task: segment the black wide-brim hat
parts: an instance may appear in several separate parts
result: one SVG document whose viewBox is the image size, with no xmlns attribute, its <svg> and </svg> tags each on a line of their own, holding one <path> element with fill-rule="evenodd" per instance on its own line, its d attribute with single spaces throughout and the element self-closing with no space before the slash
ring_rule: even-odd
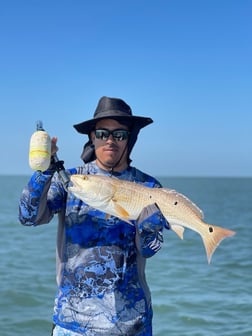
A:
<svg viewBox="0 0 252 336">
<path fill-rule="evenodd" d="M 75 124 L 74 127 L 79 133 L 86 134 L 90 134 L 91 131 L 94 130 L 96 124 L 99 120 L 106 119 L 114 119 L 118 121 L 125 122 L 130 125 L 130 129 L 134 129 L 139 131 L 142 128 L 152 123 L 153 121 L 150 117 L 134 116 L 130 107 L 130 106 L 121 99 L 117 98 L 111 98 L 104 96 L 99 101 L 93 117 L 93 119 L 88 120 L 78 124 Z"/>
</svg>

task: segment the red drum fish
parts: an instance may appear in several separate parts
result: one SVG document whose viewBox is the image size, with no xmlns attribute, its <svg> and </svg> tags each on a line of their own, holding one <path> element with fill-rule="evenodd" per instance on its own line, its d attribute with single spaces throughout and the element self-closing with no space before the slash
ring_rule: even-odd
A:
<svg viewBox="0 0 252 336">
<path fill-rule="evenodd" d="M 204 216 L 202 210 L 188 198 L 175 190 L 164 188 L 150 188 L 137 183 L 121 180 L 113 177 L 98 175 L 71 175 L 72 186 L 67 189 L 84 202 L 93 207 L 110 215 L 115 216 L 125 221 L 136 220 L 145 206 L 156 203 L 172 229 L 182 240 L 185 227 L 199 233 L 203 241 L 206 251 L 208 263 L 210 263 L 212 255 L 217 247 L 223 239 L 235 235 L 234 231 L 204 222 L 203 218 Z"/>
</svg>

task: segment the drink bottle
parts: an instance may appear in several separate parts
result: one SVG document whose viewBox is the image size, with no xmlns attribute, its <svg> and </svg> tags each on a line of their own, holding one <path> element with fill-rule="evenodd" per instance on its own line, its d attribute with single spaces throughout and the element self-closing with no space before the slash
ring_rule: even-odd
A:
<svg viewBox="0 0 252 336">
<path fill-rule="evenodd" d="M 29 155 L 29 164 L 31 168 L 32 169 L 36 171 L 42 171 L 42 172 L 48 169 L 50 165 L 51 159 L 51 139 L 47 132 L 43 129 L 42 122 L 38 120 L 37 125 L 37 129 L 32 135 L 30 140 Z"/>
</svg>

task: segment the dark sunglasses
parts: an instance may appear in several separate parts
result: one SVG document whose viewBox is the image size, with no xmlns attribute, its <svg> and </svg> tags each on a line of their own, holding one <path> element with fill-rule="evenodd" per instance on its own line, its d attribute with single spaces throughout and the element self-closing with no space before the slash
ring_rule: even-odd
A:
<svg viewBox="0 0 252 336">
<path fill-rule="evenodd" d="M 97 139 L 104 140 L 104 141 L 108 140 L 109 136 L 112 135 L 113 139 L 117 141 L 120 141 L 127 140 L 129 136 L 130 132 L 124 129 L 118 129 L 110 131 L 111 130 L 105 129 L 96 129 L 95 132 L 95 136 Z"/>
</svg>

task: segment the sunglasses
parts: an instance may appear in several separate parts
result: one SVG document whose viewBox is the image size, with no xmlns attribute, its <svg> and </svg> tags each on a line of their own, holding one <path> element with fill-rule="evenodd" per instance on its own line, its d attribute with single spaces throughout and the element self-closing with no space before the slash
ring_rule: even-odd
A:
<svg viewBox="0 0 252 336">
<path fill-rule="evenodd" d="M 97 139 L 104 140 L 104 141 L 108 140 L 109 136 L 112 135 L 113 139 L 117 141 L 120 141 L 127 140 L 129 136 L 130 132 L 124 129 L 118 129 L 110 131 L 111 130 L 105 129 L 96 129 L 95 132 L 95 136 Z"/>
</svg>

